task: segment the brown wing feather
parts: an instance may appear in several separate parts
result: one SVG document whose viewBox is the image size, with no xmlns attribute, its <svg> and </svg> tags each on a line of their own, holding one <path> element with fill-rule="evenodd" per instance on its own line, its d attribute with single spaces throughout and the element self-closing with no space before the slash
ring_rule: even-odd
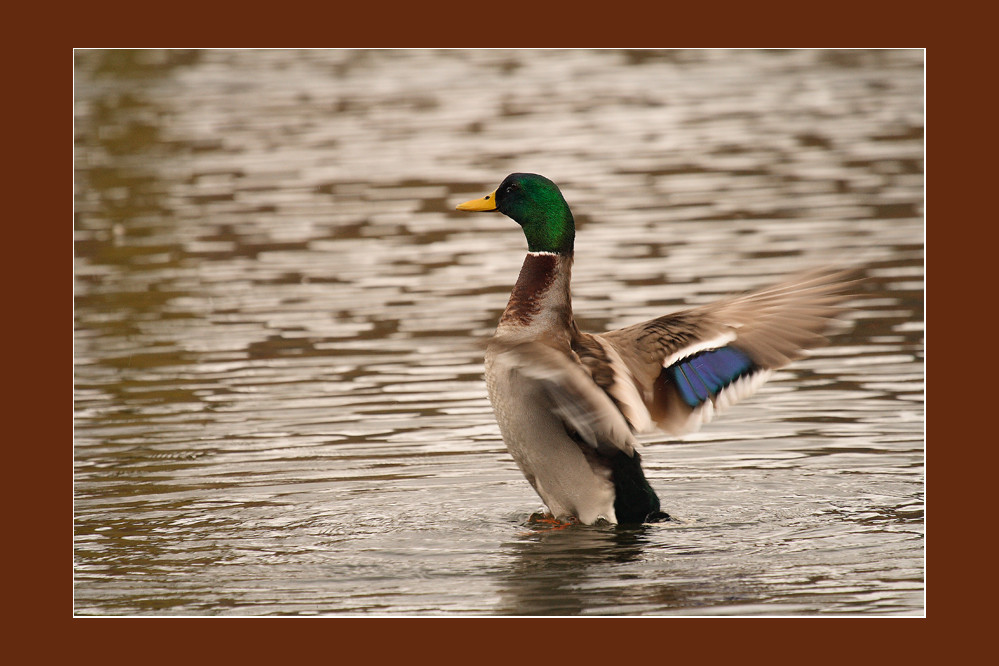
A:
<svg viewBox="0 0 999 666">
<path fill-rule="evenodd" d="M 648 430 L 652 424 L 671 432 L 685 432 L 696 428 L 713 415 L 714 404 L 706 404 L 701 414 L 680 400 L 675 387 L 669 384 L 665 369 L 677 361 L 700 351 L 731 345 L 748 355 L 758 369 L 754 381 L 746 381 L 733 387 L 723 402 L 727 405 L 750 395 L 768 375 L 764 371 L 776 369 L 804 356 L 808 350 L 826 344 L 826 335 L 834 326 L 855 281 L 850 271 L 821 271 L 808 273 L 771 287 L 692 308 L 596 336 L 575 335 L 573 346 L 583 365 L 603 389 L 612 397 L 635 431 Z"/>
</svg>

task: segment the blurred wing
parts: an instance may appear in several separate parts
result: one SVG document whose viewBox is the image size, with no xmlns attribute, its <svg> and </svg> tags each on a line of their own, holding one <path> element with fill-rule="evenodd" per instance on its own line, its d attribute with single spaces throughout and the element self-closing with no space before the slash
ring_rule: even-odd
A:
<svg viewBox="0 0 999 666">
<path fill-rule="evenodd" d="M 539 342 L 510 345 L 494 345 L 493 366 L 497 371 L 515 373 L 523 380 L 534 382 L 550 400 L 550 408 L 564 423 L 568 432 L 603 455 L 610 457 L 623 451 L 632 456 L 636 443 L 628 423 L 608 395 L 596 385 L 591 377 L 575 359 L 564 352 Z"/>
<path fill-rule="evenodd" d="M 600 335 L 579 334 L 575 350 L 596 383 L 608 393 L 636 433 L 658 428 L 673 434 L 691 433 L 713 417 L 715 412 L 752 395 L 774 370 L 806 355 L 807 350 L 826 343 L 825 334 L 837 323 L 836 316 L 841 312 L 846 288 L 852 284 L 847 271 L 811 273 L 769 288 L 690 309 Z"/>
</svg>

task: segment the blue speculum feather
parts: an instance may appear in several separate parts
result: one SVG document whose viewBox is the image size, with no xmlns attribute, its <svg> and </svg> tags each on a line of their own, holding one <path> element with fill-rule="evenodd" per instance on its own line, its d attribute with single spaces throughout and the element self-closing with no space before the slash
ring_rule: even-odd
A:
<svg viewBox="0 0 999 666">
<path fill-rule="evenodd" d="M 749 373 L 756 367 L 751 359 L 744 353 L 732 346 L 712 350 L 704 351 L 673 364 L 667 371 L 677 387 L 683 400 L 690 406 L 695 408 L 717 394 L 736 379 Z"/>
</svg>

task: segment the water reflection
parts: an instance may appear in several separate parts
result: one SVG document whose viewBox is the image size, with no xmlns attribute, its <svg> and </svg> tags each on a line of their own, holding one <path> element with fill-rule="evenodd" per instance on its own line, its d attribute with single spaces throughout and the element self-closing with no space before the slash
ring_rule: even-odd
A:
<svg viewBox="0 0 999 666">
<path fill-rule="evenodd" d="M 647 528 L 630 528 L 611 526 L 574 526 L 568 529 L 551 529 L 535 531 L 506 546 L 511 560 L 509 570 L 502 575 L 502 599 L 498 612 L 514 615 L 579 615 L 598 607 L 608 614 L 627 613 L 629 608 L 628 593 L 608 581 L 605 569 L 615 564 L 633 562 L 641 558 L 650 540 L 643 535 Z"/>
<path fill-rule="evenodd" d="M 735 612 L 749 604 L 767 602 L 769 590 L 767 586 L 751 582 L 752 561 L 738 561 L 699 571 L 694 563 L 705 556 L 712 548 L 678 535 L 692 525 L 675 524 L 639 527 L 579 526 L 562 530 L 546 530 L 524 535 L 516 542 L 507 545 L 511 562 L 509 569 L 502 574 L 500 613 L 515 615 L 597 615 L 668 614 L 682 608 L 695 615 Z"/>
</svg>

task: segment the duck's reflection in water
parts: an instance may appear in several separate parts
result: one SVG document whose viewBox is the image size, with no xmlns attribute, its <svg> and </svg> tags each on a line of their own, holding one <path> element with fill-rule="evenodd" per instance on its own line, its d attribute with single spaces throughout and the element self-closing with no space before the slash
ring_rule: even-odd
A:
<svg viewBox="0 0 999 666">
<path fill-rule="evenodd" d="M 675 524 L 624 526 L 601 524 L 592 526 L 576 525 L 563 529 L 525 529 L 516 541 L 506 544 L 512 564 L 499 576 L 500 598 L 497 614 L 530 616 L 623 615 L 644 615 L 667 614 L 682 609 L 703 608 L 705 614 L 716 614 L 724 607 L 760 600 L 760 592 L 731 575 L 700 575 L 688 569 L 694 558 L 685 557 L 682 547 L 674 551 L 663 546 L 654 531 L 677 528 Z"/>
</svg>

